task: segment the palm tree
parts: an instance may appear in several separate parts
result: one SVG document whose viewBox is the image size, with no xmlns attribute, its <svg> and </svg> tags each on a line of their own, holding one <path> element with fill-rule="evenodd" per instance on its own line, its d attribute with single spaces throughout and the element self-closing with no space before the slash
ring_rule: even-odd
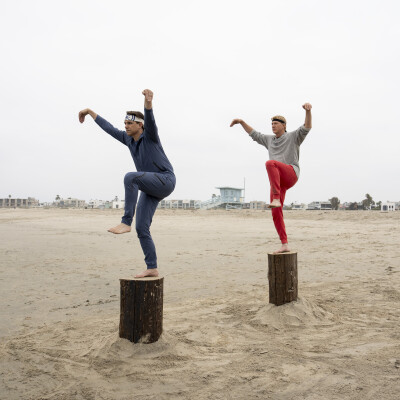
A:
<svg viewBox="0 0 400 400">
<path fill-rule="evenodd" d="M 60 196 L 58 195 L 57 194 L 55 200 L 58 201 L 56 200 L 60 200 Z"/>
</svg>

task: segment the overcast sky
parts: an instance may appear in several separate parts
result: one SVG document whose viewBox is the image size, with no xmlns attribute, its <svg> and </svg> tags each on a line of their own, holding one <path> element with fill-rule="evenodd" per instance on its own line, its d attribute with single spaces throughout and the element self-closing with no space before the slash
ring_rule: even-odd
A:
<svg viewBox="0 0 400 400">
<path fill-rule="evenodd" d="M 0 197 L 37 197 L 41 202 L 54 200 L 57 194 L 63 197 L 110 199 L 124 194 L 123 181 L 124 173 L 136 170 L 128 149 L 102 131 L 89 116 L 84 124 L 78 123 L 78 112 L 87 106 L 122 130 L 126 110 L 143 110 L 142 90 L 148 88 L 154 91 L 153 108 L 163 146 L 177 176 L 177 186 L 170 198 L 207 200 L 221 186 L 243 187 L 244 177 L 246 181 L 246 201 L 265 200 L 269 197 L 269 187 L 264 163 L 268 158 L 267 150 L 250 139 L 240 126 L 228 127 L 233 118 L 241 118 L 261 133 L 271 134 L 270 117 L 279 113 L 287 118 L 289 132 L 304 123 L 303 102 L 313 104 L 313 128 L 300 149 L 301 180 L 287 194 L 286 203 L 325 200 L 336 195 L 342 201 L 360 201 L 368 193 L 376 200 L 400 200 L 400 131 L 398 119 L 400 84 L 399 44 L 399 1 L 322 1 L 318 0 L 248 1 L 131 1 L 2 1 L 0 17 L 1 82 L 0 101 L 1 132 L 0 139 Z"/>
</svg>

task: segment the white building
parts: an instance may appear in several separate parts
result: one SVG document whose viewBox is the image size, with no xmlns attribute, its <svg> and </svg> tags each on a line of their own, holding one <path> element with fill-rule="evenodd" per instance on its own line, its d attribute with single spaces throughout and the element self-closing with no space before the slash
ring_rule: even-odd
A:
<svg viewBox="0 0 400 400">
<path fill-rule="evenodd" d="M 381 212 L 384 212 L 395 211 L 395 202 L 391 202 L 387 201 L 387 202 L 381 204 Z"/>
<path fill-rule="evenodd" d="M 95 199 L 90 199 L 87 206 L 89 208 L 105 208 L 107 201 Z"/>
<path fill-rule="evenodd" d="M 292 210 L 305 210 L 307 209 L 307 205 L 304 203 L 300 203 L 296 202 L 292 204 L 291 207 Z"/>
<path fill-rule="evenodd" d="M 125 200 L 120 200 L 116 199 L 111 202 L 111 208 L 114 209 L 124 209 L 125 204 Z"/>
<path fill-rule="evenodd" d="M 308 210 L 332 210 L 332 206 L 330 202 L 328 201 L 315 201 L 313 202 L 308 204 L 307 209 Z"/>
</svg>

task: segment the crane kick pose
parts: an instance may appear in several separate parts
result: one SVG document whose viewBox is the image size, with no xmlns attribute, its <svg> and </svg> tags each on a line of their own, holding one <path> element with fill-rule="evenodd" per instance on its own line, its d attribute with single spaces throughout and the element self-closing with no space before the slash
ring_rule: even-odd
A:
<svg viewBox="0 0 400 400">
<path fill-rule="evenodd" d="M 154 277 L 158 276 L 156 249 L 150 233 L 151 222 L 159 201 L 171 194 L 175 188 L 176 180 L 172 166 L 167 157 L 161 144 L 152 109 L 153 92 L 147 89 L 142 92 L 145 98 L 144 107 L 144 115 L 138 111 L 128 111 L 125 118 L 125 131 L 118 130 L 100 116 L 88 108 L 79 112 L 79 121 L 83 123 L 86 115 L 90 115 L 103 130 L 128 147 L 136 167 L 137 172 L 130 172 L 126 174 L 124 179 L 125 191 L 125 212 L 120 224 L 107 231 L 116 234 L 123 234 L 131 231 L 131 226 L 136 209 L 136 229 L 139 240 L 144 253 L 147 270 L 134 277 L 139 278 L 150 276 Z M 137 203 L 139 189 L 141 194 Z"/>
<path fill-rule="evenodd" d="M 267 206 L 272 209 L 272 213 L 274 224 L 280 238 L 282 245 L 275 253 L 281 253 L 290 251 L 284 222 L 282 209 L 284 202 L 286 191 L 295 185 L 298 180 L 300 174 L 299 159 L 299 152 L 301 144 L 312 127 L 311 104 L 307 102 L 302 106 L 306 112 L 304 125 L 292 132 L 286 132 L 286 119 L 278 115 L 271 118 L 272 122 L 272 131 L 275 135 L 265 135 L 256 131 L 241 119 L 234 119 L 230 126 L 241 124 L 243 128 L 253 140 L 267 148 L 269 153 L 270 160 L 266 162 L 266 167 L 270 184 L 270 204 Z"/>
</svg>

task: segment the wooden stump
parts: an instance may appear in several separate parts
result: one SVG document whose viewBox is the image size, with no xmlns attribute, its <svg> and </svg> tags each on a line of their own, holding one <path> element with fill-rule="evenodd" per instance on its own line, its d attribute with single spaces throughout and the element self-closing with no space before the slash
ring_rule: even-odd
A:
<svg viewBox="0 0 400 400">
<path fill-rule="evenodd" d="M 141 342 L 146 343 L 152 343 L 157 341 L 160 337 L 162 333 L 163 313 L 163 277 L 159 278 L 149 277 L 148 278 L 132 279 L 120 279 L 120 314 L 119 337 L 127 339 L 135 343 Z"/>
<path fill-rule="evenodd" d="M 278 306 L 287 303 L 297 300 L 298 292 L 297 254 L 294 252 L 286 252 L 288 253 L 272 254 L 268 254 L 268 268 L 269 290 L 269 303 L 272 303 Z"/>
</svg>

